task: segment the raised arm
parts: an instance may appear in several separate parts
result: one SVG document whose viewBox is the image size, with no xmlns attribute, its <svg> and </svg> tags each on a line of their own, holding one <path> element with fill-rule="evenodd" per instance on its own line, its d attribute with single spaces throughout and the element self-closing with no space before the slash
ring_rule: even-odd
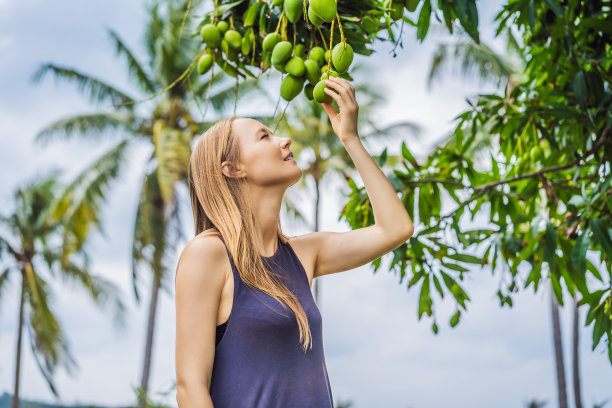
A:
<svg viewBox="0 0 612 408">
<path fill-rule="evenodd" d="M 176 357 L 177 401 L 180 408 L 212 408 L 213 404 L 209 393 L 215 350 L 216 325 L 217 313 L 225 278 L 224 259 L 227 255 L 223 243 L 214 236 L 201 236 L 191 241 L 182 251 L 177 268 L 175 280 L 176 322 Z"/>
<path fill-rule="evenodd" d="M 330 88 L 325 91 L 337 102 L 340 112 L 336 112 L 330 102 L 322 104 L 329 116 L 334 131 L 343 143 L 362 178 L 374 211 L 375 225 L 341 233 L 324 231 L 310 234 L 309 239 L 316 251 L 314 277 L 355 268 L 368 263 L 395 249 L 409 238 L 413 233 L 414 229 L 412 220 L 391 184 L 364 147 L 358 134 L 357 128 L 358 106 L 355 97 L 355 88 L 343 78 L 331 77 L 325 84 Z"/>
</svg>

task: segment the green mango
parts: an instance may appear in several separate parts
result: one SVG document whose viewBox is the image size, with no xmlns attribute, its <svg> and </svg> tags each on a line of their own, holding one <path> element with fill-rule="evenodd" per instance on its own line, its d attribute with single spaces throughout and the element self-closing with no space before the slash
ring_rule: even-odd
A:
<svg viewBox="0 0 612 408">
<path fill-rule="evenodd" d="M 297 22 L 300 18 L 303 12 L 303 4 L 302 0 L 284 0 L 284 10 L 288 20 L 292 23 Z"/>
<path fill-rule="evenodd" d="M 330 102 L 333 100 L 331 96 L 327 95 L 324 91 L 327 87 L 323 79 L 314 86 L 313 92 L 313 96 L 316 101 L 320 103 L 326 102 Z"/>
<path fill-rule="evenodd" d="M 304 78 L 295 77 L 289 74 L 283 80 L 281 84 L 280 91 L 281 97 L 287 101 L 291 101 L 293 99 L 301 92 L 304 85 Z"/>
<path fill-rule="evenodd" d="M 274 68 L 280 72 L 282 73 L 286 73 L 285 66 L 282 62 L 281 64 L 273 64 Z"/>
<path fill-rule="evenodd" d="M 200 32 L 202 40 L 211 48 L 216 48 L 220 43 L 221 39 L 221 35 L 219 29 L 215 25 L 208 23 L 210 24 L 206 24 L 202 27 Z"/>
<path fill-rule="evenodd" d="M 228 42 L 224 39 L 221 42 L 221 48 L 223 52 L 226 56 L 228 60 L 233 62 L 237 60 L 238 56 L 238 54 L 236 50 L 230 46 Z"/>
<path fill-rule="evenodd" d="M 273 0 L 273 6 L 282 6 L 284 2 L 284 0 Z"/>
<path fill-rule="evenodd" d="M 226 31 L 224 35 L 224 39 L 228 42 L 229 46 L 236 50 L 237 50 L 241 49 L 242 37 L 239 32 L 235 30 L 230 29 Z"/>
<path fill-rule="evenodd" d="M 305 54 L 305 48 L 303 44 L 297 44 L 294 48 L 294 55 L 300 57 L 300 58 L 304 58 Z"/>
<path fill-rule="evenodd" d="M 317 15 L 312 8 L 312 7 L 309 3 L 308 10 L 308 18 L 311 23 L 316 26 L 319 26 L 325 22 L 322 18 Z"/>
<path fill-rule="evenodd" d="M 304 89 L 304 93 L 308 100 L 313 100 L 314 97 L 313 96 L 314 85 L 310 83 L 309 83 L 305 85 Z"/>
<path fill-rule="evenodd" d="M 334 70 L 332 69 L 330 69 L 328 73 L 328 71 L 323 72 L 320 77 L 320 80 L 323 80 L 327 79 L 331 76 L 336 77 L 340 77 L 340 74 Z"/>
<path fill-rule="evenodd" d="M 304 61 L 304 63 L 306 71 L 306 76 L 308 80 L 311 84 L 315 84 L 318 82 L 320 75 L 320 71 L 317 62 L 312 59 L 309 58 Z"/>
<path fill-rule="evenodd" d="M 347 72 L 353 60 L 353 55 L 354 55 L 352 47 L 347 42 L 342 42 L 333 47 L 332 54 L 332 62 L 334 66 L 339 73 Z"/>
<path fill-rule="evenodd" d="M 327 63 L 330 59 L 330 50 L 326 50 L 324 54 L 324 59 L 326 65 Z"/>
<path fill-rule="evenodd" d="M 288 60 L 285 64 L 285 71 L 290 74 L 296 77 L 302 77 L 306 71 L 304 61 L 304 60 L 296 55 Z"/>
<path fill-rule="evenodd" d="M 337 8 L 335 0 L 311 0 L 310 3 L 314 12 L 323 20 L 326 22 L 332 22 L 336 18 Z"/>
<path fill-rule="evenodd" d="M 325 51 L 319 46 L 315 46 L 309 51 L 309 55 L 308 58 L 313 60 L 316 61 L 319 66 L 323 65 L 325 63 L 324 54 L 325 56 Z"/>
<path fill-rule="evenodd" d="M 543 157 L 544 154 L 541 146 L 536 146 L 530 153 L 531 160 L 534 162 L 536 162 L 540 161 Z"/>
<path fill-rule="evenodd" d="M 281 35 L 275 32 L 267 34 L 264 38 L 262 45 L 263 51 L 267 52 L 269 51 L 271 52 L 276 44 L 282 40 Z"/>
<path fill-rule="evenodd" d="M 225 32 L 229 29 L 229 25 L 226 21 L 220 20 L 217 24 L 216 26 L 220 32 L 221 35 L 225 34 Z"/>
<path fill-rule="evenodd" d="M 404 9 L 404 2 L 399 0 L 393 0 L 391 4 L 391 9 L 390 15 L 392 20 L 395 21 L 401 18 L 402 18 Z"/>
<path fill-rule="evenodd" d="M 407 10 L 411 12 L 415 11 L 418 5 L 420 0 L 405 0 L 405 6 Z"/>
<path fill-rule="evenodd" d="M 200 57 L 197 67 L 198 74 L 202 75 L 203 74 L 207 72 L 212 66 L 213 61 L 213 57 L 212 54 L 206 53 Z"/>
<path fill-rule="evenodd" d="M 281 41 L 275 45 L 272 51 L 272 57 L 271 61 L 273 65 L 281 64 L 287 61 L 291 55 L 293 47 L 290 41 Z"/>
<path fill-rule="evenodd" d="M 321 74 L 327 72 L 328 68 L 328 65 L 326 64 L 324 65 L 320 68 L 320 72 Z M 332 68 L 330 68 L 330 71 L 338 73 L 337 72 L 337 71 Z M 338 76 L 337 74 L 336 76 Z M 333 65 L 332 66 L 333 68 Z"/>
</svg>

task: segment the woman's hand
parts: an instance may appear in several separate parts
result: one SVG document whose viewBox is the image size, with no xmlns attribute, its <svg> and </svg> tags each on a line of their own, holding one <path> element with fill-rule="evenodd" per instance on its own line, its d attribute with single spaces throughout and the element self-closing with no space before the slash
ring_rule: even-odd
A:
<svg viewBox="0 0 612 408">
<path fill-rule="evenodd" d="M 332 76 L 325 82 L 327 86 L 323 91 L 329 95 L 337 102 L 340 111 L 338 114 L 333 107 L 331 102 L 323 102 L 322 105 L 329 117 L 334 131 L 343 143 L 355 139 L 359 139 L 357 127 L 358 111 L 359 107 L 355 98 L 355 89 L 348 81 L 342 78 Z"/>
</svg>

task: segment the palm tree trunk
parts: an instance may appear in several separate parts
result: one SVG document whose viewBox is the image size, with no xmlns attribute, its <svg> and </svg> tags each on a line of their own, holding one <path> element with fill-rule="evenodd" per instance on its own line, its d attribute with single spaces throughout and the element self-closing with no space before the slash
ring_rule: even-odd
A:
<svg viewBox="0 0 612 408">
<path fill-rule="evenodd" d="M 315 177 L 315 214 L 314 216 L 315 232 L 319 231 L 319 207 L 320 199 L 319 180 Z M 317 305 L 319 304 L 319 279 L 313 279 L 314 293 L 314 298 Z"/>
<path fill-rule="evenodd" d="M 138 404 L 138 408 L 146 408 L 146 403 L 150 373 L 154 328 L 156 317 L 158 295 L 160 287 L 160 282 L 158 277 L 153 272 L 153 283 L 151 300 L 149 310 L 149 314 L 144 363 L 141 386 L 142 392 L 141 392 Z"/>
<path fill-rule="evenodd" d="M 20 298 L 19 314 L 18 333 L 17 343 L 15 381 L 14 390 L 11 407 L 14 408 L 19 408 L 20 403 L 19 396 L 20 370 L 21 345 L 22 343 L 23 321 L 25 293 L 25 271 L 21 268 L 22 278 L 22 284 Z"/>
<path fill-rule="evenodd" d="M 558 391 L 559 408 L 568 408 L 567 402 L 566 385 L 564 366 L 562 342 L 559 313 L 559 306 L 553 291 L 551 289 L 551 305 L 553 329 L 553 335 L 555 358 L 557 383 Z"/>
<path fill-rule="evenodd" d="M 580 379 L 579 358 L 579 319 L 578 300 L 575 292 L 573 298 L 573 362 L 573 382 L 575 405 L 576 408 L 582 408 L 581 393 Z"/>
</svg>

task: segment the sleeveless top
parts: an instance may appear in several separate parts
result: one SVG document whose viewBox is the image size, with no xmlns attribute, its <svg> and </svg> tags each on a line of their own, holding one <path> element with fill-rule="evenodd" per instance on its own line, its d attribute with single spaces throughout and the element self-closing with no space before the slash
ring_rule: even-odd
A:
<svg viewBox="0 0 612 408">
<path fill-rule="evenodd" d="M 210 395 L 215 408 L 333 408 L 333 399 L 325 361 L 322 337 L 322 317 L 313 297 L 304 268 L 289 243 L 284 243 L 277 235 L 278 251 L 271 257 L 262 256 L 265 264 L 282 277 L 280 278 L 299 301 L 308 318 L 312 337 L 312 346 L 305 353 L 300 343 L 298 324 L 293 311 L 270 296 L 245 284 L 241 279 L 230 252 L 226 245 L 234 280 L 233 304 L 228 320 L 220 326 L 226 326 L 216 347 L 210 386 Z M 224 244 L 224 239 L 219 235 Z"/>
</svg>

